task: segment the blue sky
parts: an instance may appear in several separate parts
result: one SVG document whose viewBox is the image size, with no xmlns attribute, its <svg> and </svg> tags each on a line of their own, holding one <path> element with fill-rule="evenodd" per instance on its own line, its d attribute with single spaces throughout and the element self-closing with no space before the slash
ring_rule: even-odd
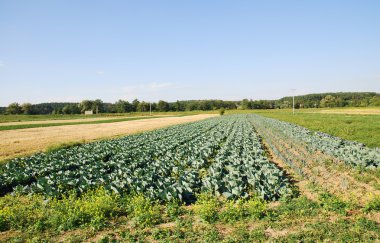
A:
<svg viewBox="0 0 380 243">
<path fill-rule="evenodd" d="M 216 99 L 236 100 L 244 98 L 261 99 L 271 99 L 289 95 L 294 87 L 297 94 L 333 91 L 380 91 L 380 1 L 328 0 L 308 1 L 294 0 L 236 1 L 210 0 L 172 1 L 166 0 L 106 1 L 84 0 L 38 1 L 0 0 L 0 105 L 4 106 L 12 102 L 25 102 L 76 101 L 99 98 L 110 103 L 120 99 L 131 100 L 135 98 L 149 101 L 166 100 L 170 101 L 190 99 Z"/>
</svg>

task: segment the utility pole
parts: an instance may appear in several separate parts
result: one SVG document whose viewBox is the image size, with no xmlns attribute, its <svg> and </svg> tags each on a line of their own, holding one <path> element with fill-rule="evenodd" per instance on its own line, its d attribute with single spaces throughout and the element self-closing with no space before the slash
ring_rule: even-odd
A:
<svg viewBox="0 0 380 243">
<path fill-rule="evenodd" d="M 293 94 L 293 106 L 292 104 L 293 110 L 293 116 L 295 113 L 295 97 L 294 97 L 296 89 L 291 89 L 291 90 Z"/>
<path fill-rule="evenodd" d="M 294 93 L 293 95 L 293 116 L 295 112 L 294 99 Z"/>
</svg>

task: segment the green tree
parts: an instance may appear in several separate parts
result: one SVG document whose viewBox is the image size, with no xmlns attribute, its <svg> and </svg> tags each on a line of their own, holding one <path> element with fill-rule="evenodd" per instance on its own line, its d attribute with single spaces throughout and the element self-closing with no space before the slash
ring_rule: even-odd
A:
<svg viewBox="0 0 380 243">
<path fill-rule="evenodd" d="M 81 113 L 84 113 L 86 111 L 92 110 L 93 106 L 93 101 L 89 100 L 84 100 L 80 103 L 79 107 L 80 106 Z"/>
<path fill-rule="evenodd" d="M 157 110 L 163 112 L 169 111 L 169 103 L 162 100 L 160 100 L 157 105 Z"/>
<path fill-rule="evenodd" d="M 284 101 L 280 106 L 281 109 L 286 109 L 291 107 L 291 105 L 289 101 Z"/>
<path fill-rule="evenodd" d="M 115 109 L 117 113 L 119 113 L 132 112 L 133 110 L 133 105 L 127 101 L 122 100 L 118 100 L 115 104 Z"/>
<path fill-rule="evenodd" d="M 80 107 L 79 109 L 78 105 L 74 104 L 69 104 L 65 105 L 62 109 L 62 113 L 65 114 L 80 114 L 81 112 Z M 57 114 L 59 114 L 58 112 Z"/>
<path fill-rule="evenodd" d="M 149 111 L 149 103 L 142 101 L 141 103 L 140 101 L 137 107 L 137 111 L 141 112 L 145 112 Z"/>
<path fill-rule="evenodd" d="M 322 107 L 335 107 L 336 105 L 336 98 L 331 95 L 327 95 L 326 97 L 321 100 L 320 105 Z"/>
<path fill-rule="evenodd" d="M 250 109 L 251 108 L 250 105 L 251 107 L 250 102 L 248 99 L 243 99 L 241 103 L 241 109 L 246 110 L 246 109 Z"/>
<path fill-rule="evenodd" d="M 135 99 L 132 101 L 133 111 L 138 111 L 138 109 L 140 101 L 137 99 Z"/>
<path fill-rule="evenodd" d="M 30 103 L 23 103 L 21 106 L 22 112 L 25 114 L 32 114 L 32 104 Z"/>
<path fill-rule="evenodd" d="M 93 111 L 97 114 L 103 112 L 104 110 L 103 105 L 103 101 L 99 99 L 95 99 L 97 100 L 93 101 L 92 106 L 93 107 L 91 107 Z"/>
<path fill-rule="evenodd" d="M 6 113 L 9 114 L 20 114 L 22 113 L 22 109 L 18 103 L 17 102 L 13 103 L 9 104 L 9 105 L 6 110 Z"/>
<path fill-rule="evenodd" d="M 380 106 L 380 96 L 374 96 L 370 101 L 370 106 Z"/>
</svg>

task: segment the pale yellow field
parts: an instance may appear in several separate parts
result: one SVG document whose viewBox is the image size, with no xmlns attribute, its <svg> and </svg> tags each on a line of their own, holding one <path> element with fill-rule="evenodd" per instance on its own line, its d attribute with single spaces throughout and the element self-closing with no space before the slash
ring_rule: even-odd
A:
<svg viewBox="0 0 380 243">
<path fill-rule="evenodd" d="M 351 114 L 356 115 L 354 114 L 361 115 L 372 115 L 372 114 L 376 115 L 380 115 L 380 108 L 355 108 L 351 109 L 324 109 L 316 111 L 316 113 L 333 114 Z"/>
<path fill-rule="evenodd" d="M 147 117 L 145 116 L 110 116 L 108 117 L 103 117 L 87 118 L 73 119 L 67 120 L 69 119 L 51 120 L 47 120 L 27 121 L 8 122 L 4 122 L 0 123 L 0 126 L 19 125 L 34 124 L 43 124 L 62 123 L 71 123 L 88 122 L 95 121 L 110 120 L 128 118 L 136 118 Z M 170 116 L 168 115 L 159 115 L 160 117 L 163 116 Z"/>
<path fill-rule="evenodd" d="M 23 155 L 28 155 L 40 151 L 44 151 L 50 146 L 68 142 L 84 141 L 88 142 L 105 138 L 109 138 L 136 133 L 155 129 L 177 124 L 196 121 L 215 116 L 215 114 L 202 114 L 198 115 L 179 117 L 165 117 L 161 118 L 137 120 L 113 123 L 91 124 L 73 125 L 69 125 L 50 127 L 33 128 L 13 130 L 0 131 L 0 161 Z"/>
</svg>

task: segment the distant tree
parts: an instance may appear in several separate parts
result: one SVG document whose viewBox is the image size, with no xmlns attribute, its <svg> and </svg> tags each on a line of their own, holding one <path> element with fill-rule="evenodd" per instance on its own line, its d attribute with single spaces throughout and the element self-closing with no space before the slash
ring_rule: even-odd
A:
<svg viewBox="0 0 380 243">
<path fill-rule="evenodd" d="M 80 114 L 81 112 L 81 111 L 78 105 L 74 104 L 68 104 L 63 107 L 61 112 L 64 114 Z M 57 114 L 59 114 L 58 112 Z"/>
<path fill-rule="evenodd" d="M 281 109 L 286 109 L 291 107 L 291 105 L 289 101 L 284 101 L 280 106 Z"/>
<path fill-rule="evenodd" d="M 6 110 L 6 113 L 9 114 L 20 114 L 22 113 L 22 109 L 18 103 L 17 102 L 13 103 L 9 104 L 9 105 Z"/>
<path fill-rule="evenodd" d="M 99 99 L 97 99 L 92 102 L 92 107 L 91 107 L 92 109 L 96 114 L 100 113 L 104 111 L 103 106 L 103 101 Z"/>
<path fill-rule="evenodd" d="M 116 112 L 115 105 L 111 103 L 104 103 L 103 107 L 104 109 L 104 113 L 114 113 Z"/>
<path fill-rule="evenodd" d="M 370 106 L 380 106 L 380 96 L 374 96 L 370 101 Z"/>
<path fill-rule="evenodd" d="M 23 103 L 21 106 L 22 112 L 25 114 L 32 114 L 32 104 L 30 103 Z"/>
<path fill-rule="evenodd" d="M 199 106 L 197 102 L 195 101 L 188 101 L 186 102 L 186 106 L 185 110 L 189 111 L 198 110 L 199 110 Z"/>
<path fill-rule="evenodd" d="M 178 100 L 174 103 L 173 104 L 173 110 L 176 111 L 185 111 L 186 109 L 186 102 L 184 101 L 178 101 Z"/>
<path fill-rule="evenodd" d="M 132 112 L 133 110 L 133 105 L 127 101 L 122 100 L 118 100 L 115 104 L 115 109 L 117 113 L 119 113 Z"/>
<path fill-rule="evenodd" d="M 80 103 L 79 107 L 80 106 L 81 113 L 84 113 L 85 111 L 92 110 L 93 106 L 93 101 L 89 100 L 84 100 Z"/>
<path fill-rule="evenodd" d="M 132 101 L 133 111 L 138 111 L 138 107 L 140 102 L 138 99 L 135 99 Z"/>
<path fill-rule="evenodd" d="M 241 109 L 246 110 L 246 109 L 250 109 L 251 108 L 250 105 L 250 101 L 247 99 L 243 99 L 241 103 Z"/>
<path fill-rule="evenodd" d="M 120 101 L 119 99 L 116 103 L 115 101 L 115 109 L 117 113 L 124 113 L 126 112 L 125 103 L 126 103 L 125 101 L 120 99 Z"/>
<path fill-rule="evenodd" d="M 161 100 L 160 100 L 157 105 L 157 110 L 163 112 L 169 111 L 169 103 L 165 101 Z"/>
<path fill-rule="evenodd" d="M 327 95 L 326 97 L 321 100 L 320 105 L 322 107 L 335 107 L 336 105 L 336 98 L 331 95 Z"/>
<path fill-rule="evenodd" d="M 63 107 L 62 109 L 60 108 L 54 108 L 54 111 L 53 109 L 52 114 L 63 114 Z"/>
<path fill-rule="evenodd" d="M 71 114 L 71 112 L 70 105 L 65 105 L 62 109 L 62 113 L 65 114 Z"/>
<path fill-rule="evenodd" d="M 140 101 L 137 107 L 137 111 L 141 112 L 145 112 L 149 111 L 149 103 L 142 101 L 141 103 Z"/>
<path fill-rule="evenodd" d="M 362 99 L 360 103 L 361 108 L 362 107 L 366 107 L 370 105 L 370 100 L 372 100 L 368 97 L 367 97 L 363 99 Z"/>
<path fill-rule="evenodd" d="M 197 102 L 200 104 L 198 106 L 200 111 L 201 110 L 205 111 L 208 110 L 212 110 L 213 108 L 213 102 L 210 100 L 202 100 Z"/>
</svg>

